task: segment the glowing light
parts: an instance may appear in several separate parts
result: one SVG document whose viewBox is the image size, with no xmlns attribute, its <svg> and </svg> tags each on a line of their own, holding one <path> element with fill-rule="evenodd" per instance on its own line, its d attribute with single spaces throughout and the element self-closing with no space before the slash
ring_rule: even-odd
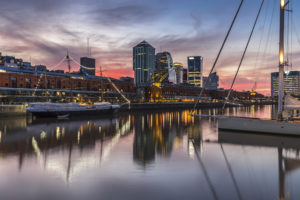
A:
<svg viewBox="0 0 300 200">
<path fill-rule="evenodd" d="M 81 134 L 80 131 L 78 131 L 77 138 L 78 145 L 80 142 L 80 138 Z"/>
<path fill-rule="evenodd" d="M 285 0 L 281 0 L 281 7 L 284 8 L 285 2 Z"/>
<path fill-rule="evenodd" d="M 284 63 L 284 57 L 283 52 L 280 52 L 280 64 L 283 65 Z"/>
<path fill-rule="evenodd" d="M 38 146 L 38 144 L 35 138 L 33 136 L 32 141 L 32 145 L 34 150 L 39 157 L 41 153 L 41 152 Z"/>
<path fill-rule="evenodd" d="M 60 127 L 58 125 L 56 128 L 56 139 L 59 140 L 60 138 Z"/>
<path fill-rule="evenodd" d="M 47 133 L 44 131 L 42 131 L 40 135 L 40 137 L 42 140 L 46 138 Z"/>
</svg>

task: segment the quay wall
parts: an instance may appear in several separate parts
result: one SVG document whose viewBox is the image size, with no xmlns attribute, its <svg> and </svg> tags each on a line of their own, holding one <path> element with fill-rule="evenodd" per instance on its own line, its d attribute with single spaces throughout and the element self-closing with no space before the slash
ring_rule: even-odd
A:
<svg viewBox="0 0 300 200">
<path fill-rule="evenodd" d="M 194 103 L 131 103 L 130 108 L 128 104 L 123 104 L 121 107 L 121 111 L 125 111 L 132 110 L 130 111 L 143 110 L 157 110 L 178 109 L 193 109 L 194 107 Z M 24 105 L 0 105 L 0 117 L 13 116 L 19 116 L 26 115 L 26 106 Z M 224 105 L 221 103 L 201 103 L 196 105 L 198 106 L 195 108 L 220 108 Z M 275 104 L 272 102 L 266 102 L 262 103 L 251 103 L 243 104 L 244 106 L 257 105 L 270 105 Z M 234 107 L 234 105 L 233 105 L 229 105 L 227 106 Z"/>
<path fill-rule="evenodd" d="M 133 111 L 138 110 L 153 110 L 172 109 L 193 109 L 195 105 L 194 103 L 133 103 L 129 106 L 128 104 L 124 104 L 121 106 L 121 110 L 129 110 Z M 223 103 L 201 103 L 197 104 L 196 108 L 219 108 L 223 107 Z M 271 102 L 255 103 L 245 103 L 241 104 L 244 106 L 259 105 L 273 105 L 274 103 L 270 101 Z M 228 105 L 225 107 L 236 107 L 236 105 Z"/>
</svg>

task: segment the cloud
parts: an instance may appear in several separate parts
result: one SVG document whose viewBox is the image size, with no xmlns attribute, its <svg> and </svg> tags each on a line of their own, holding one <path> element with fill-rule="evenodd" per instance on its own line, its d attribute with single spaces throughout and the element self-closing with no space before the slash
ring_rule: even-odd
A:
<svg viewBox="0 0 300 200">
<path fill-rule="evenodd" d="M 136 23 L 140 23 L 153 22 L 153 20 L 159 18 L 163 13 L 163 8 L 161 7 L 153 7 L 146 4 L 133 4 L 129 5 L 126 5 L 116 6 L 109 8 L 98 8 L 87 11 L 86 16 L 93 18 L 96 22 L 96 23 L 101 24 L 108 26 L 131 26 L 135 24 Z"/>
<path fill-rule="evenodd" d="M 206 75 L 212 65 L 229 26 L 238 3 L 234 0 L 217 0 L 209 1 L 204 6 L 202 1 L 191 1 L 187 2 L 176 0 L 151 1 L 135 0 L 27 0 L 12 0 L 8 1 L 0 0 L 1 5 L 0 10 L 0 51 L 26 59 L 32 57 L 34 64 L 54 65 L 64 57 L 68 48 L 73 57 L 79 60 L 80 56 L 86 56 L 86 40 L 89 36 L 93 55 L 97 60 L 97 66 L 102 65 L 107 72 L 115 77 L 133 75 L 132 66 L 132 47 L 143 40 L 146 40 L 156 48 L 156 52 L 163 51 L 169 51 L 172 55 L 174 60 L 187 65 L 187 56 L 194 55 L 204 56 L 204 71 Z M 227 87 L 235 72 L 252 25 L 252 19 L 255 15 L 259 1 L 250 1 L 244 6 L 238 21 L 224 49 L 216 69 L 225 85 Z M 271 71 L 276 71 L 277 61 L 277 46 L 268 45 L 260 49 L 266 53 L 260 53 L 257 62 L 257 39 L 262 32 L 267 33 L 261 29 L 257 29 L 241 70 L 240 75 L 237 80 L 237 87 L 250 88 L 245 84 L 257 80 L 266 90 L 267 84 L 263 84 L 268 79 Z M 293 55 L 294 70 L 300 61 L 299 52 Z M 272 33 L 271 37 L 264 39 L 277 41 L 278 37 Z M 79 68 L 73 64 L 75 69 Z"/>
</svg>

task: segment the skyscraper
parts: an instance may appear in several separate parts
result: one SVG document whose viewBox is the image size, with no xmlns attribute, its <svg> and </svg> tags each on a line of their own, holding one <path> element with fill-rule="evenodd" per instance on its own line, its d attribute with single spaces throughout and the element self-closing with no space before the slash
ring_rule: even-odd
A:
<svg viewBox="0 0 300 200">
<path fill-rule="evenodd" d="M 145 41 L 143 41 L 137 45 L 133 48 L 133 66 L 135 77 L 135 82 L 136 86 L 141 87 L 149 85 L 151 83 L 152 75 L 154 74 L 155 62 L 155 48 L 153 48 L 150 44 Z"/>
<path fill-rule="evenodd" d="M 185 68 L 183 68 L 183 82 L 184 84 L 188 83 L 188 70 Z"/>
<path fill-rule="evenodd" d="M 188 59 L 188 83 L 197 87 L 201 87 L 202 85 L 202 76 L 203 58 L 200 56 L 190 56 L 186 59 Z"/>
<path fill-rule="evenodd" d="M 172 69 L 174 65 L 173 64 L 173 60 L 171 54 L 168 52 L 162 52 L 156 54 L 156 59 L 155 72 L 156 74 L 160 74 L 162 76 L 168 73 L 168 74 L 164 80 L 161 82 L 169 82 L 176 83 L 176 73 L 174 70 L 170 70 Z"/>
<path fill-rule="evenodd" d="M 174 64 L 176 75 L 176 84 L 180 84 L 183 83 L 183 64 L 181 63 L 175 62 Z"/>
<path fill-rule="evenodd" d="M 215 71 L 214 73 L 212 73 L 209 77 L 211 78 L 207 79 L 209 78 L 207 77 L 203 77 L 203 82 L 202 86 L 204 87 L 205 82 L 208 81 L 210 82 L 207 82 L 206 87 L 205 89 L 212 90 L 217 90 L 219 86 L 219 77 Z"/>
<path fill-rule="evenodd" d="M 284 93 L 287 94 L 300 95 L 300 71 L 291 71 L 287 73 L 284 73 Z M 274 72 L 272 73 L 271 74 L 271 93 L 272 97 L 277 97 L 278 95 L 278 80 L 279 74 L 278 72 Z"/>
<path fill-rule="evenodd" d="M 82 57 L 80 59 L 80 64 L 81 64 L 80 68 L 80 72 L 82 73 L 86 73 L 90 75 L 95 75 L 95 70 L 96 60 L 94 58 Z"/>
</svg>

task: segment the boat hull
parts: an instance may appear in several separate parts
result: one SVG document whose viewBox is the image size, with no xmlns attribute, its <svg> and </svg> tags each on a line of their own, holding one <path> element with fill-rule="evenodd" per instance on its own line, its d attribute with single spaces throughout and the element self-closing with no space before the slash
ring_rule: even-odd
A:
<svg viewBox="0 0 300 200">
<path fill-rule="evenodd" d="M 300 123 L 288 122 L 283 122 L 285 121 L 280 122 L 275 120 L 264 120 L 260 119 L 242 118 L 220 118 L 218 121 L 218 130 L 233 131 L 243 132 L 262 133 L 272 134 L 283 135 L 289 135 L 300 136 Z"/>
<path fill-rule="evenodd" d="M 55 118 L 59 116 L 65 115 L 69 115 L 70 118 L 73 118 L 85 116 L 100 116 L 109 114 L 113 114 L 117 113 L 119 109 L 117 108 L 109 108 L 111 109 L 95 110 L 90 110 L 72 111 L 29 111 L 33 116 L 41 118 Z"/>
</svg>

